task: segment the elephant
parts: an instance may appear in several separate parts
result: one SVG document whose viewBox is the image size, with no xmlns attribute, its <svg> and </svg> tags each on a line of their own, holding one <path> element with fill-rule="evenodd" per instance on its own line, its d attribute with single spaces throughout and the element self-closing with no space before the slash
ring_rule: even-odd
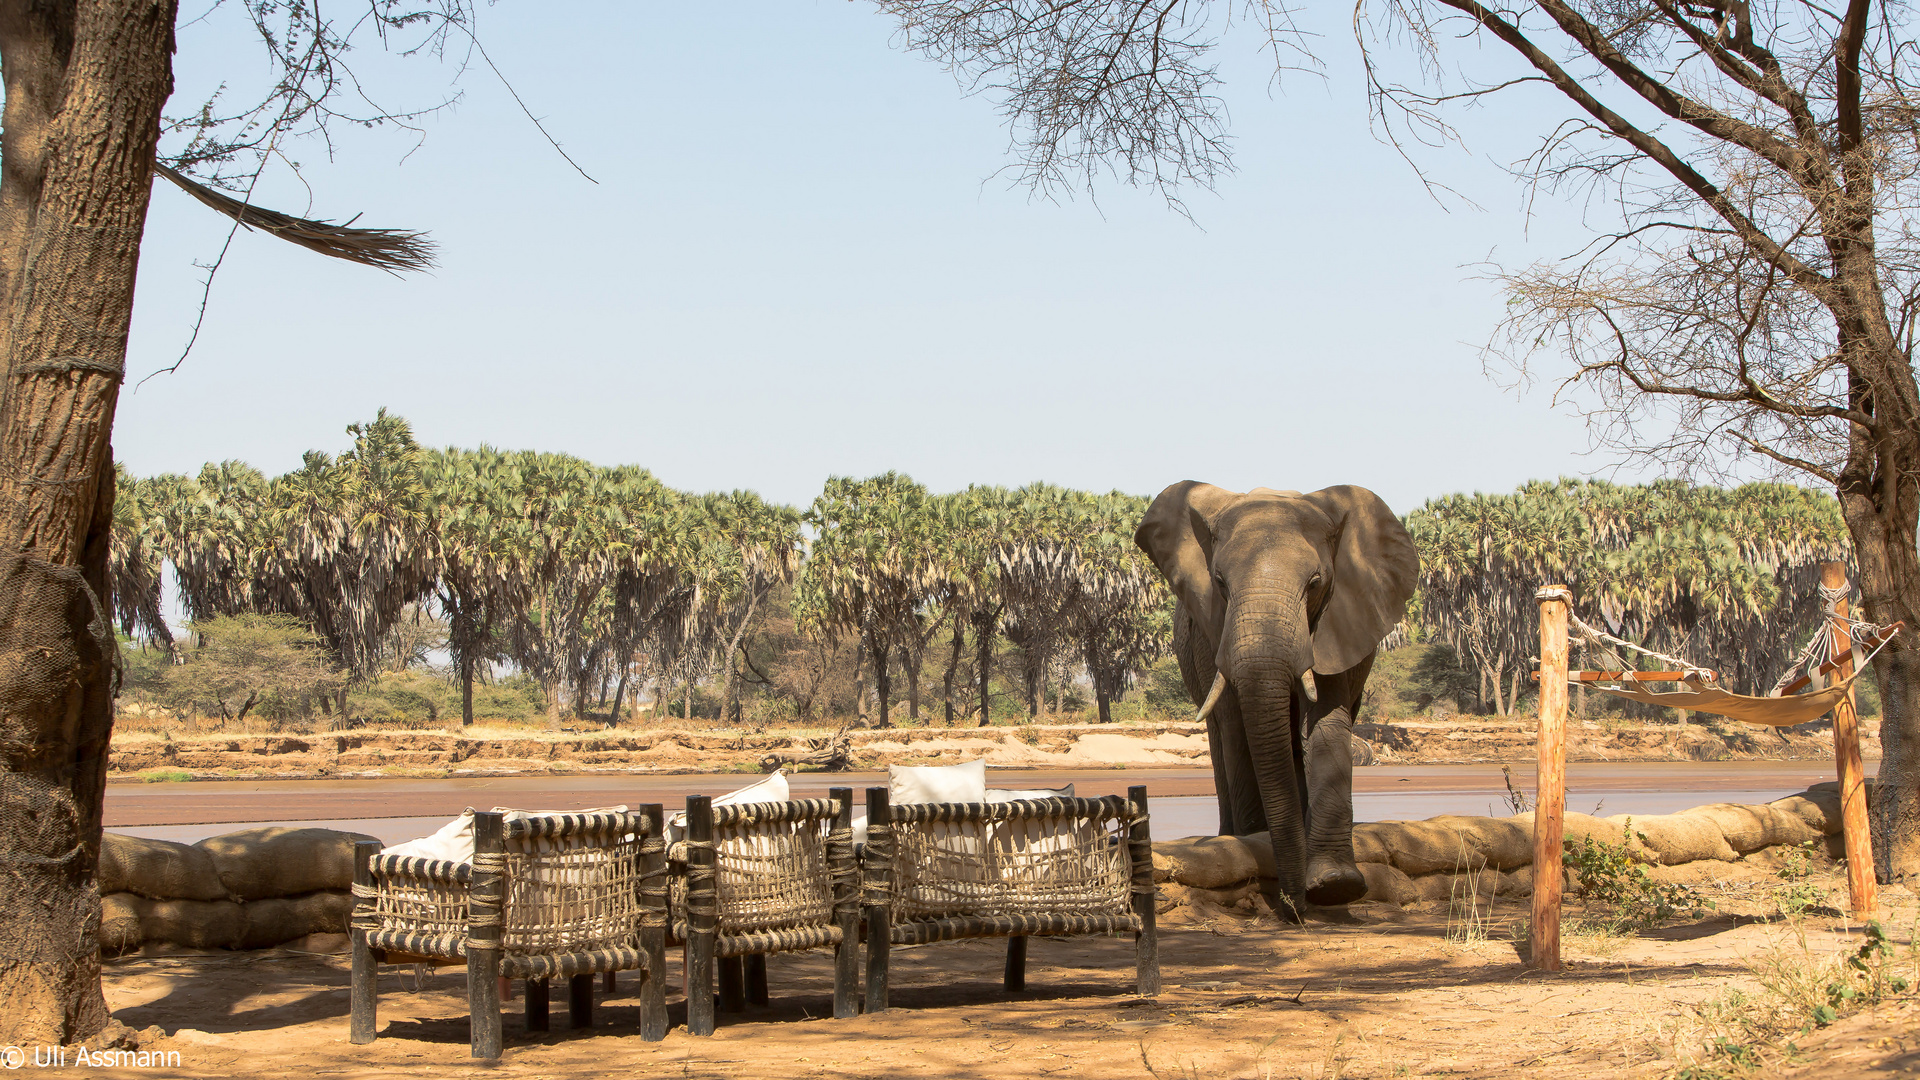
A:
<svg viewBox="0 0 1920 1080">
<path fill-rule="evenodd" d="M 1269 834 L 1277 873 L 1269 900 L 1275 911 L 1298 919 L 1305 903 L 1337 907 L 1358 900 L 1367 889 L 1352 848 L 1352 724 L 1380 640 L 1402 619 L 1418 578 L 1418 551 L 1397 517 L 1375 493 L 1357 486 L 1334 486 L 1307 494 L 1260 488 L 1243 495 L 1193 480 L 1168 486 L 1149 506 L 1134 539 L 1162 573 L 1174 592 L 1173 643 L 1187 691 L 1206 722 L 1223 835 Z"/>
</svg>

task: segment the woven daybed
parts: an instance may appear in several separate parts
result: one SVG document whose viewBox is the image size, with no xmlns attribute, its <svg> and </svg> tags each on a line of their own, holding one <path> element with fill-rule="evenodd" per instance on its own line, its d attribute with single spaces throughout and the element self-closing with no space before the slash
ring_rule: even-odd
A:
<svg viewBox="0 0 1920 1080">
<path fill-rule="evenodd" d="M 590 1025 L 593 974 L 631 970 L 642 971 L 640 1035 L 652 1042 L 665 1037 L 664 953 L 668 921 L 662 808 L 656 803 L 638 811 L 543 815 L 476 813 L 472 819 L 473 853 L 471 863 L 380 853 L 377 842 L 356 845 L 355 913 L 352 921 L 351 1042 L 364 1044 L 375 1040 L 377 963 L 465 963 L 468 970 L 472 1056 L 491 1060 L 501 1053 L 500 977 L 528 979 L 528 1024 L 535 1030 L 546 1028 L 547 979 L 569 977 L 572 1026 Z"/>
<path fill-rule="evenodd" d="M 1008 991 L 1024 990 L 1026 943 L 1030 936 L 1134 935 L 1136 946 L 1136 990 L 1142 997 L 1159 993 L 1151 848 L 1145 787 L 1134 786 L 1126 798 L 1054 798 L 983 803 L 909 803 L 891 806 L 888 787 L 868 788 L 868 830 L 862 865 L 867 971 L 866 1012 L 888 1008 L 890 947 L 980 937 L 1010 938 L 1004 980 Z"/>
<path fill-rule="evenodd" d="M 767 1003 L 765 956 L 828 946 L 835 950 L 834 1017 L 857 1016 L 859 899 L 852 833 L 852 789 L 833 788 L 826 799 L 712 805 L 709 796 L 689 796 L 686 811 L 686 841 L 673 845 L 673 933 L 686 944 L 685 979 L 689 1034 L 710 1035 L 715 1030 L 714 993 L 717 980 L 722 1009 L 739 1013 L 748 1001 Z"/>
</svg>

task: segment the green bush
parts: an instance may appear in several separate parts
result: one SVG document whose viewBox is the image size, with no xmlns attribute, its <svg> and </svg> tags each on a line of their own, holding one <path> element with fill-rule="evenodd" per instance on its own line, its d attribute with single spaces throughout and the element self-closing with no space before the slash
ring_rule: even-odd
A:
<svg viewBox="0 0 1920 1080">
<path fill-rule="evenodd" d="M 1154 664 L 1141 682 L 1142 699 L 1150 711 L 1161 716 L 1190 716 L 1196 707 L 1187 693 L 1177 657 L 1169 656 Z"/>
<path fill-rule="evenodd" d="M 1714 908 L 1714 904 L 1686 886 L 1654 881 L 1629 853 L 1626 844 L 1632 827 L 1629 817 L 1619 845 L 1595 840 L 1590 836 L 1564 842 L 1564 864 L 1575 872 L 1588 905 L 1607 909 L 1599 926 L 1609 933 L 1624 933 L 1647 928 L 1680 916 L 1697 917 Z M 1638 834 L 1644 844 L 1645 834 Z"/>
</svg>

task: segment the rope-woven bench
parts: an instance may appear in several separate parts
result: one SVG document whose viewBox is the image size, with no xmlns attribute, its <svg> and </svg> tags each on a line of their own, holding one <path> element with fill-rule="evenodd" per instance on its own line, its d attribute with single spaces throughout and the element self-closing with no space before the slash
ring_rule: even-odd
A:
<svg viewBox="0 0 1920 1080">
<path fill-rule="evenodd" d="M 715 806 L 707 796 L 689 796 L 686 813 L 687 840 L 673 847 L 672 930 L 686 945 L 685 979 L 689 1034 L 708 1035 L 714 1032 L 716 967 L 721 1008 L 743 1012 L 746 1002 L 767 1003 L 765 956 L 828 946 L 835 950 L 834 1017 L 857 1016 L 859 895 L 852 835 L 852 788 L 834 788 L 825 799 Z"/>
<path fill-rule="evenodd" d="M 528 1027 L 546 1029 L 547 979 L 568 977 L 572 1027 L 591 1024 L 592 975 L 627 970 L 642 971 L 640 1034 L 653 1042 L 665 1037 L 664 954 L 668 920 L 662 808 L 655 803 L 632 813 L 601 812 L 531 816 L 476 813 L 473 820 L 474 854 L 471 863 L 382 854 L 378 843 L 356 844 L 350 1020 L 350 1041 L 360 1045 L 375 1040 L 377 963 L 466 963 L 473 1057 L 495 1059 L 501 1051 L 500 977 L 527 979 Z"/>
<path fill-rule="evenodd" d="M 1133 934 L 1136 945 L 1136 988 L 1141 996 L 1157 995 L 1160 984 L 1146 788 L 1135 785 L 1127 798 L 1023 800 L 999 803 L 918 803 L 889 806 L 889 788 L 868 788 L 868 835 L 862 863 L 862 899 L 867 949 L 866 1012 L 887 1009 L 890 947 L 968 938 L 1008 937 L 1004 985 L 1010 991 L 1024 990 L 1027 937 Z"/>
</svg>

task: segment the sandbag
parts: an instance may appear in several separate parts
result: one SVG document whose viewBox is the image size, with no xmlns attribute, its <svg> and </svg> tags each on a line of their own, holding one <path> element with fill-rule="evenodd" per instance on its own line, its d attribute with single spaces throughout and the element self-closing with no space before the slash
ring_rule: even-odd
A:
<svg viewBox="0 0 1920 1080">
<path fill-rule="evenodd" d="M 1404 822 L 1381 822 L 1378 834 L 1388 851 L 1392 865 L 1415 878 L 1436 872 L 1472 869 L 1485 864 L 1484 856 L 1473 845 L 1473 839 L 1437 819 L 1430 821 Z"/>
<path fill-rule="evenodd" d="M 101 922 L 98 937 L 101 953 L 110 956 L 119 955 L 137 949 L 143 942 L 141 924 L 141 897 L 127 892 L 113 892 L 102 896 Z"/>
<path fill-rule="evenodd" d="M 246 917 L 241 904 L 230 901 L 164 900 L 133 898 L 139 914 L 140 932 L 143 942 L 165 942 L 193 948 L 238 948 L 246 936 Z"/>
<path fill-rule="evenodd" d="M 353 906 L 351 892 L 326 890 L 299 896 L 262 899 L 243 905 L 245 926 L 241 948 L 270 948 L 314 933 L 345 933 Z"/>
<path fill-rule="evenodd" d="M 1391 858 L 1386 843 L 1386 832 L 1379 823 L 1356 823 L 1353 832 L 1353 845 L 1356 862 L 1363 864 L 1390 864 Z"/>
<path fill-rule="evenodd" d="M 1363 899 L 1367 901 L 1404 905 L 1418 900 L 1417 890 L 1411 878 L 1387 862 L 1360 862 L 1358 867 L 1366 881 L 1366 890 Z"/>
<path fill-rule="evenodd" d="M 1842 808 L 1836 785 L 1817 785 L 1809 790 L 1766 804 L 1797 818 L 1821 835 L 1830 836 L 1843 832 Z"/>
<path fill-rule="evenodd" d="M 350 890 L 353 876 L 353 848 L 356 841 L 375 841 L 373 836 L 316 828 L 266 827 L 235 832 L 204 840 L 195 845 L 209 854 L 227 893 L 241 901 L 297 895 L 323 890 Z"/>
<path fill-rule="evenodd" d="M 1683 812 L 1669 815 L 1613 815 L 1606 820 L 1629 833 L 1628 851 L 1642 846 L 1656 857 L 1651 860 L 1665 866 L 1708 859 L 1730 863 L 1738 856 L 1712 818 Z"/>
<path fill-rule="evenodd" d="M 1462 839 L 1465 846 L 1478 854 L 1480 863 L 1502 871 L 1530 863 L 1532 858 L 1532 836 L 1530 826 L 1525 827 L 1509 818 L 1445 815 L 1429 819 L 1434 823 L 1454 830 Z"/>
<path fill-rule="evenodd" d="M 212 859 L 202 848 L 168 841 L 108 833 L 103 835 L 96 878 L 101 894 L 128 892 L 147 897 L 167 899 L 220 900 L 229 898 Z"/>
<path fill-rule="evenodd" d="M 1686 813 L 1704 817 L 1714 822 L 1720 829 L 1729 846 L 1741 855 L 1775 845 L 1792 845 L 1819 838 L 1823 834 L 1796 815 L 1773 805 L 1759 806 L 1721 803 L 1694 808 Z"/>
<path fill-rule="evenodd" d="M 1220 889 L 1258 879 L 1259 864 L 1249 846 L 1238 837 L 1217 836 L 1213 837 L 1193 837 L 1155 843 L 1153 853 L 1156 879 L 1174 881 L 1186 886 L 1207 889 Z M 1168 878 L 1160 877 L 1163 868 Z"/>
</svg>

